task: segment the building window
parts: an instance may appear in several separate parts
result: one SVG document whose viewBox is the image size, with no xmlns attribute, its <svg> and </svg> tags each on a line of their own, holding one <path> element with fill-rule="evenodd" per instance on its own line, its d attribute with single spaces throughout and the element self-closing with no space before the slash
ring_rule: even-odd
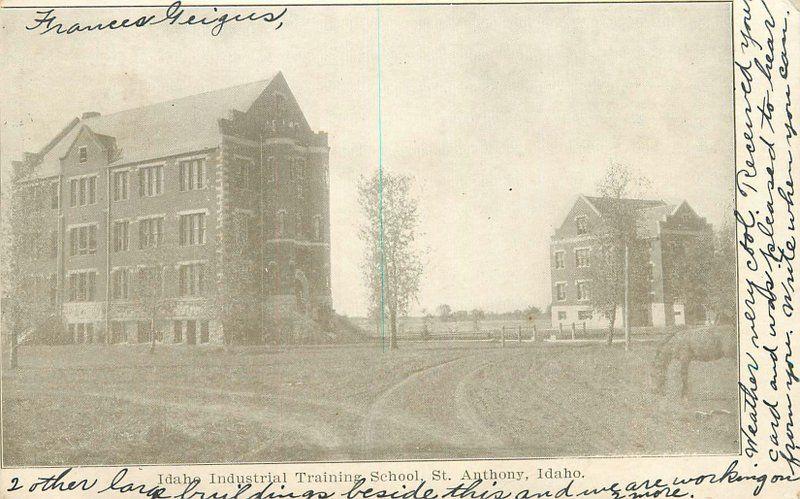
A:
<svg viewBox="0 0 800 499">
<path fill-rule="evenodd" d="M 579 216 L 575 218 L 576 230 L 578 235 L 588 234 L 588 222 L 586 216 Z"/>
<path fill-rule="evenodd" d="M 57 257 L 58 253 L 58 231 L 53 229 L 50 233 L 50 257 L 53 258 Z"/>
<path fill-rule="evenodd" d="M 203 320 L 200 324 L 200 338 L 199 343 L 209 343 L 209 321 Z"/>
<path fill-rule="evenodd" d="M 163 217 L 156 217 L 139 220 L 139 249 L 152 248 L 158 247 L 161 244 L 163 231 Z"/>
<path fill-rule="evenodd" d="M 653 262 L 649 262 L 646 270 L 647 272 L 647 277 L 648 281 L 652 282 L 654 279 L 654 264 Z"/>
<path fill-rule="evenodd" d="M 577 268 L 586 268 L 590 266 L 589 257 L 590 250 L 587 248 L 581 248 L 579 249 L 575 249 L 575 264 Z"/>
<path fill-rule="evenodd" d="M 245 158 L 235 157 L 231 165 L 231 184 L 235 189 L 250 190 L 255 189 L 258 181 L 257 176 L 254 171 L 254 166 L 252 162 Z"/>
<path fill-rule="evenodd" d="M 95 289 L 96 271 L 82 271 L 69 274 L 69 300 L 74 302 L 93 301 L 95 294 Z"/>
<path fill-rule="evenodd" d="M 181 296 L 192 296 L 202 294 L 204 289 L 204 281 L 205 265 L 201 263 L 194 263 L 192 264 L 184 264 L 179 266 L 179 290 Z"/>
<path fill-rule="evenodd" d="M 566 311 L 559 311 L 558 314 L 558 320 L 565 320 L 567 319 L 567 315 Z"/>
<path fill-rule="evenodd" d="M 129 248 L 129 221 L 115 221 L 112 229 L 113 247 L 114 252 L 127 251 Z"/>
<path fill-rule="evenodd" d="M 179 164 L 179 171 L 180 191 L 188 191 L 202 189 L 205 187 L 205 164 L 203 159 L 192 159 L 194 160 L 181 161 Z"/>
<path fill-rule="evenodd" d="M 79 147 L 79 163 L 83 164 L 87 162 L 88 160 L 88 151 L 86 146 L 83 146 Z"/>
<path fill-rule="evenodd" d="M 71 207 L 95 204 L 96 200 L 96 176 L 76 178 L 70 180 L 70 205 Z"/>
<path fill-rule="evenodd" d="M 321 215 L 316 215 L 314 218 L 314 236 L 315 240 L 320 241 L 323 239 L 323 232 L 322 219 Z"/>
<path fill-rule="evenodd" d="M 276 158 L 272 156 L 267 158 L 266 163 L 267 178 L 269 182 L 276 182 L 278 178 L 278 175 Z"/>
<path fill-rule="evenodd" d="M 277 221 L 275 231 L 275 237 L 280 238 L 284 236 L 286 232 L 286 217 L 287 215 L 285 210 L 279 210 L 277 214 Z"/>
<path fill-rule="evenodd" d="M 130 269 L 114 269 L 111 274 L 112 292 L 112 299 L 130 299 L 130 287 L 131 273 Z"/>
<path fill-rule="evenodd" d="M 139 193 L 141 197 L 151 197 L 161 195 L 163 192 L 163 165 L 155 165 L 157 166 L 144 167 L 139 169 Z"/>
<path fill-rule="evenodd" d="M 57 304 L 58 294 L 58 286 L 57 279 L 56 275 L 51 275 L 48 277 L 48 281 L 49 301 L 51 306 L 55 306 Z"/>
<path fill-rule="evenodd" d="M 591 320 L 593 315 L 593 314 L 591 310 L 580 310 L 582 311 L 578 311 L 578 319 L 583 321 L 584 320 Z"/>
<path fill-rule="evenodd" d="M 77 255 L 96 254 L 96 247 L 97 225 L 87 225 L 89 226 L 74 227 L 70 229 L 70 255 L 73 256 Z"/>
<path fill-rule="evenodd" d="M 128 199 L 129 172 L 126 169 L 121 171 L 116 171 L 112 173 L 113 199 L 115 201 L 120 201 Z"/>
<path fill-rule="evenodd" d="M 58 182 L 51 182 L 49 186 L 50 200 L 50 209 L 58 209 L 60 205 L 60 186 Z"/>
<path fill-rule="evenodd" d="M 580 301 L 590 300 L 590 296 L 589 283 L 586 281 L 579 281 L 576 283 L 577 295 L 577 299 Z"/>
<path fill-rule="evenodd" d="M 182 343 L 182 321 L 178 320 L 173 320 L 173 343 Z"/>
<path fill-rule="evenodd" d="M 555 269 L 564 269 L 565 267 L 565 257 L 564 259 L 565 254 L 564 251 L 558 251 L 554 253 L 554 257 Z"/>
<path fill-rule="evenodd" d="M 555 284 L 556 292 L 556 300 L 558 301 L 562 301 L 566 300 L 566 293 L 565 289 L 566 287 L 566 283 L 557 283 Z"/>
<path fill-rule="evenodd" d="M 306 162 L 304 158 L 294 158 L 291 164 L 290 175 L 290 179 L 295 181 L 302 182 L 306 177 Z"/>
<path fill-rule="evenodd" d="M 206 222 L 204 213 L 180 215 L 179 237 L 181 246 L 194 245 L 200 245 L 205 244 L 205 240 Z"/>
</svg>

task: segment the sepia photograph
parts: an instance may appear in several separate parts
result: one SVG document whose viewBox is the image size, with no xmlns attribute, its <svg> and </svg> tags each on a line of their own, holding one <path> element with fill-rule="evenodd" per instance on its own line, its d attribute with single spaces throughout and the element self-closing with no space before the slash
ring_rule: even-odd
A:
<svg viewBox="0 0 800 499">
<path fill-rule="evenodd" d="M 167 23 L 133 29 L 58 32 L 54 23 L 104 26 L 118 19 L 165 15 L 165 8 L 20 9 L 0 11 L 4 70 L 0 76 L 0 165 L 2 169 L 2 452 L 3 466 L 68 466 L 197 463 L 269 463 L 621 456 L 735 455 L 740 453 L 734 158 L 732 7 L 730 3 L 621 3 L 617 4 L 427 5 L 261 7 L 274 21 L 229 23 L 215 35 L 211 26 Z M 209 7 L 185 7 L 187 14 L 221 15 Z"/>
</svg>

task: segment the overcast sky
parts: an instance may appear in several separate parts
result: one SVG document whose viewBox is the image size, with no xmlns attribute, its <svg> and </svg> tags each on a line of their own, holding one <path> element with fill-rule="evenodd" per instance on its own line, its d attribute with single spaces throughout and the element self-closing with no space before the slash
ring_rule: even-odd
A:
<svg viewBox="0 0 800 499">
<path fill-rule="evenodd" d="M 480 307 L 498 311 L 549 304 L 548 239 L 579 193 L 590 194 L 610 162 L 621 162 L 652 181 L 651 196 L 671 201 L 685 199 L 715 225 L 730 215 L 733 155 L 730 13 L 729 4 L 381 7 L 380 12 L 380 66 L 384 169 L 413 174 L 420 203 L 422 246 L 428 250 L 418 310 L 448 303 L 456 309 Z M 154 27 L 134 32 L 96 33 L 59 37 L 33 35 L 23 29 L 33 12 L 3 10 L 0 44 L 4 70 L 0 75 L 1 161 L 5 186 L 11 162 L 27 150 L 37 150 L 74 116 L 90 109 L 106 113 L 264 78 L 282 69 L 312 128 L 330 133 L 333 299 L 338 312 L 363 315 L 366 301 L 358 269 L 362 248 L 355 234 L 359 223 L 354 187 L 359 175 L 378 167 L 378 9 L 374 7 L 291 8 L 280 31 L 272 31 L 261 25 L 228 25 L 219 37 L 211 37 L 205 28 Z M 109 19 L 115 14 L 106 10 L 57 11 L 66 21 Z"/>
</svg>

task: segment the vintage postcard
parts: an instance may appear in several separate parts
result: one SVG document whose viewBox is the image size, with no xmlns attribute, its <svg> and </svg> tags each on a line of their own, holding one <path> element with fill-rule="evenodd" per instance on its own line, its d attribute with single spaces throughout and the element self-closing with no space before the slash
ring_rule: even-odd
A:
<svg viewBox="0 0 800 499">
<path fill-rule="evenodd" d="M 0 191 L 2 198 L 2 366 L 2 497 L 107 496 L 198 499 L 530 499 L 542 497 L 800 497 L 798 406 L 795 167 L 797 152 L 800 11 L 788 0 L 631 2 L 257 3 L 56 4 L 25 0 L 0 5 Z"/>
</svg>

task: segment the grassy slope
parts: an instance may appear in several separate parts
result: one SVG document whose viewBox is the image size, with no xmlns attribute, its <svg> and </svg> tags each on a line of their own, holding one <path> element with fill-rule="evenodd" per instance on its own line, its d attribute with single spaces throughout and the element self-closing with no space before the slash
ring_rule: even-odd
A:
<svg viewBox="0 0 800 499">
<path fill-rule="evenodd" d="M 154 356 L 147 355 L 147 346 L 106 346 L 24 347 L 21 353 L 21 370 L 3 373 L 4 464 L 149 463 L 369 458 L 358 453 L 366 416 L 378 400 L 394 412 L 418 410 L 414 398 L 435 391 L 446 395 L 456 381 L 485 428 L 514 443 L 516 455 L 560 455 L 567 454 L 732 452 L 737 449 L 735 366 L 729 360 L 692 367 L 695 400 L 686 405 L 649 395 L 649 382 L 645 374 L 652 347 L 637 344 L 638 353 L 626 355 L 619 347 L 550 347 L 539 345 L 515 346 L 502 352 L 497 345 L 407 344 L 401 351 L 383 355 L 377 345 L 297 348 L 280 352 L 257 350 L 226 352 L 216 349 L 189 349 L 179 346 L 160 347 Z M 442 410 L 427 418 L 430 433 L 446 432 L 453 411 Z M 733 416 L 696 417 L 695 408 L 707 411 L 713 408 L 730 410 Z M 447 371 L 451 366 L 470 366 L 463 377 Z M 385 397 L 405 380 L 404 389 L 396 396 Z M 437 449 L 442 457 L 449 455 L 447 446 Z M 432 400 L 446 402 L 438 393 Z"/>
</svg>

